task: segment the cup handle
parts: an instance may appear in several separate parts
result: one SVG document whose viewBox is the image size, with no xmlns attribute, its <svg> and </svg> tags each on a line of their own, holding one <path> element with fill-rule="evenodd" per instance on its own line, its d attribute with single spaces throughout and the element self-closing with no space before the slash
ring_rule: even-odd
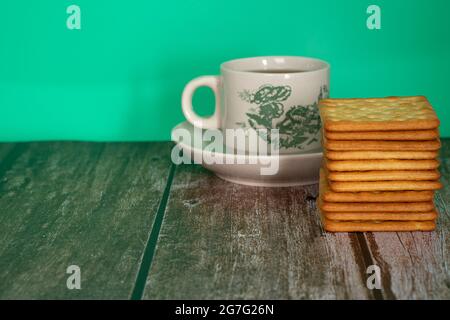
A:
<svg viewBox="0 0 450 320">
<path fill-rule="evenodd" d="M 191 123 L 196 127 L 204 129 L 218 129 L 220 126 L 220 99 L 219 92 L 220 76 L 201 76 L 190 81 L 185 87 L 182 96 L 182 109 L 183 113 L 187 120 Z M 215 110 L 214 114 L 210 117 L 201 117 L 197 115 L 193 109 L 192 102 L 192 97 L 196 89 L 203 86 L 210 87 L 213 91 L 215 96 Z"/>
</svg>

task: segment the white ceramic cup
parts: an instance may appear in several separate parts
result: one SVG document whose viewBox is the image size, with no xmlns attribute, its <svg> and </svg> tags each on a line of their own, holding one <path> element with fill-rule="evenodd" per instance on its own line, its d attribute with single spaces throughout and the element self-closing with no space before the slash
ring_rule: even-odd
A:
<svg viewBox="0 0 450 320">
<path fill-rule="evenodd" d="M 327 62 L 313 58 L 289 56 L 270 56 L 239 59 L 226 62 L 221 65 L 221 76 L 203 76 L 194 79 L 187 84 L 182 95 L 182 110 L 187 120 L 197 127 L 205 129 L 243 129 L 247 132 L 260 129 L 278 129 L 279 135 L 278 141 L 279 147 L 279 153 L 299 153 L 320 148 L 320 119 L 317 106 L 319 100 L 329 96 L 329 77 L 330 67 Z M 192 104 L 192 97 L 196 89 L 202 86 L 210 87 L 215 93 L 215 113 L 210 117 L 200 117 L 194 112 Z M 271 143 L 270 136 L 263 136 L 259 134 L 260 139 L 264 139 L 266 143 Z M 247 150 L 239 150 L 254 152 L 246 145 Z"/>
</svg>

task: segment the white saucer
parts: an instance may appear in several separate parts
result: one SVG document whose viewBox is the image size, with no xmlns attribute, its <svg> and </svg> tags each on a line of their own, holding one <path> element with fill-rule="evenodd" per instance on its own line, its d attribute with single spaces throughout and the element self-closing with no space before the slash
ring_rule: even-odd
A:
<svg viewBox="0 0 450 320">
<path fill-rule="evenodd" d="M 262 156 L 256 155 L 244 155 L 229 153 L 217 153 L 216 155 L 223 156 L 232 161 L 232 164 L 216 164 L 218 163 L 209 164 L 202 161 L 201 165 L 207 169 L 215 173 L 218 177 L 231 182 L 245 185 L 271 187 L 282 187 L 308 185 L 318 183 L 319 179 L 319 172 L 323 155 L 321 149 L 318 149 L 299 154 L 291 154 L 269 155 Z M 183 151 L 191 155 L 192 159 L 198 158 L 201 159 L 205 145 L 196 147 L 193 142 L 175 141 L 173 133 L 178 129 L 184 129 L 188 131 L 193 138 L 194 134 L 194 126 L 188 122 L 183 122 L 172 129 L 172 139 Z M 261 175 L 261 168 L 267 168 L 267 161 L 273 160 L 273 157 L 278 157 L 279 164 L 279 168 L 277 173 L 273 175 Z M 243 161 L 245 157 L 245 164 L 237 164 L 237 160 Z"/>
</svg>

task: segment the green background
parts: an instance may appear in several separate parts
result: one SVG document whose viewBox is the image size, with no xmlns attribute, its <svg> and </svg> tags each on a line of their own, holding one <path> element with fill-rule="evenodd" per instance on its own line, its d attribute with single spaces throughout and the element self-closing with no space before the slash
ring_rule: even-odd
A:
<svg viewBox="0 0 450 320">
<path fill-rule="evenodd" d="M 331 97 L 354 97 L 400 95 L 426 95 L 435 107 L 441 120 L 441 135 L 450 137 L 450 118 L 445 112 L 450 103 L 448 75 L 450 71 L 450 0 L 337 1 L 333 0 L 298 1 L 232 0 L 223 1 L 203 0 L 154 1 L 142 0 L 117 1 L 95 0 L 52 0 L 38 1 L 9 0 L 0 2 L 0 141 L 76 139 L 87 140 L 166 140 L 170 138 L 170 129 L 184 119 L 179 106 L 182 88 L 191 78 L 206 74 L 218 74 L 220 62 L 235 58 L 264 55 L 301 55 L 321 58 L 331 62 Z M 366 8 L 371 4 L 378 4 L 382 11 L 382 29 L 373 31 L 366 28 Z M 68 30 L 66 26 L 66 8 L 71 4 L 80 5 L 82 14 L 82 30 Z M 209 114 L 213 102 L 211 92 L 202 88 L 193 101 L 200 114 Z"/>
</svg>

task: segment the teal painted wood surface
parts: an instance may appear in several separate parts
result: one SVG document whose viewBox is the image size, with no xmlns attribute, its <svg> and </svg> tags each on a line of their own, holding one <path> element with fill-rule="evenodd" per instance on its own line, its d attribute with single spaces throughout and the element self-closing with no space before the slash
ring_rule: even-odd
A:
<svg viewBox="0 0 450 320">
<path fill-rule="evenodd" d="M 450 140 L 444 139 L 441 154 L 441 170 L 444 187 L 436 196 L 436 204 L 440 212 L 437 230 L 432 232 L 325 234 L 320 225 L 316 208 L 317 186 L 286 188 L 258 188 L 235 185 L 221 180 L 199 166 L 173 166 L 170 161 L 171 143 L 78 143 L 66 142 L 11 144 L 0 144 L 0 299 L 30 298 L 37 299 L 105 299 L 246 298 L 299 299 L 334 298 L 387 299 L 442 299 L 450 297 L 449 246 L 449 200 Z M 367 290 L 366 285 L 366 268 L 374 263 L 381 267 L 382 290 Z M 81 290 L 69 290 L 66 286 L 68 265 L 78 265 L 81 269 Z"/>
<path fill-rule="evenodd" d="M 315 201 L 318 191 L 317 185 L 303 188 L 258 188 L 242 186 L 223 181 L 199 167 L 183 166 L 175 174 L 157 249 L 144 297 L 150 299 L 318 299 L 354 298 L 365 299 L 373 296 L 365 286 L 361 272 L 365 267 L 357 237 L 353 234 L 327 234 L 323 232 L 315 207 Z"/>
<path fill-rule="evenodd" d="M 50 299 L 57 298 L 71 299 L 112 298 L 127 299 L 131 297 L 144 250 L 166 182 L 171 163 L 167 156 L 170 144 L 115 144 L 48 143 L 15 145 L 12 151 L 15 161 L 11 163 L 1 162 L 0 201 L 0 299 L 37 298 Z M 78 265 L 81 270 L 81 290 L 68 290 L 66 268 L 71 265 Z"/>
<path fill-rule="evenodd" d="M 331 62 L 331 97 L 362 97 L 404 95 L 427 95 L 437 110 L 442 123 L 441 134 L 450 137 L 450 119 L 446 110 L 450 103 L 447 86 L 450 69 L 450 35 L 450 2 L 446 0 L 384 0 L 370 1 L 350 0 L 337 2 L 333 0 L 299 1 L 289 0 L 235 0 L 221 1 L 199 0 L 154 1 L 58 0 L 34 1 L 11 0 L 0 3 L 0 141 L 57 140 L 169 140 L 171 128 L 183 120 L 180 104 L 182 88 L 191 78 L 206 74 L 218 74 L 220 62 L 236 58 L 266 55 L 297 55 L 318 57 Z M 75 3 L 81 8 L 81 30 L 70 30 L 66 28 L 67 7 Z M 366 27 L 367 7 L 376 3 L 381 9 L 381 30 L 370 30 Z M 213 100 L 209 91 L 205 89 L 193 101 L 200 113 L 205 114 L 213 110 Z"/>
</svg>

